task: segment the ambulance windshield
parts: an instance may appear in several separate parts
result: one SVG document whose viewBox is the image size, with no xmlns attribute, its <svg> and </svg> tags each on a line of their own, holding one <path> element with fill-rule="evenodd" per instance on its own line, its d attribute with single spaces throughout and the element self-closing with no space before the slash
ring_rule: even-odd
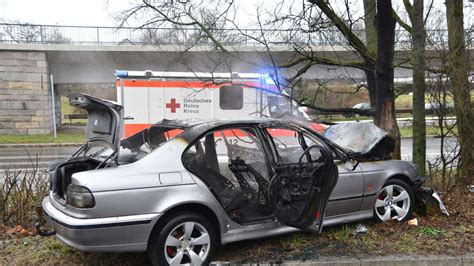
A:
<svg viewBox="0 0 474 266">
<path fill-rule="evenodd" d="M 295 117 L 306 120 L 310 119 L 309 117 L 301 108 L 297 103 L 286 97 L 278 96 L 268 96 L 268 106 L 271 118 L 280 118 L 282 119 L 291 117 Z"/>
</svg>

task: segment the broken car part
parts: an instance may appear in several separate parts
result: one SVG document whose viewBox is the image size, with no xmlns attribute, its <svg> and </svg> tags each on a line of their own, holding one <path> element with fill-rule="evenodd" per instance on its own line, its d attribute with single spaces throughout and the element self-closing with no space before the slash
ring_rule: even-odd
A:
<svg viewBox="0 0 474 266">
<path fill-rule="evenodd" d="M 372 123 L 364 122 L 358 122 L 354 123 L 342 123 L 331 126 L 326 130 L 324 134 L 328 139 L 342 147 L 352 152 L 352 157 L 361 160 L 377 160 L 390 159 L 390 154 L 393 150 L 395 142 L 387 133 Z"/>
<path fill-rule="evenodd" d="M 417 205 L 418 210 L 422 213 L 425 214 L 427 213 L 427 205 L 435 203 L 437 204 L 441 212 L 449 217 L 449 213 L 446 208 L 443 201 L 442 200 L 438 193 L 433 188 L 429 187 L 420 187 L 415 190 L 415 194 Z"/>
</svg>

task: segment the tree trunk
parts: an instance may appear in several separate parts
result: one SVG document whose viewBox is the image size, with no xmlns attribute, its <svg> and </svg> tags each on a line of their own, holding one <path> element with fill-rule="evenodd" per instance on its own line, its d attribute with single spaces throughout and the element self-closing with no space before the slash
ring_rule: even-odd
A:
<svg viewBox="0 0 474 266">
<path fill-rule="evenodd" d="M 366 78 L 367 85 L 367 89 L 369 94 L 370 105 L 372 110 L 375 110 L 376 106 L 376 88 L 375 75 L 375 71 L 373 70 L 364 70 Z"/>
<path fill-rule="evenodd" d="M 377 54 L 377 34 L 375 25 L 376 15 L 376 0 L 363 0 L 364 7 L 364 11 L 365 15 L 364 18 L 365 30 L 366 44 L 368 53 L 372 58 L 376 58 Z M 375 109 L 376 103 L 376 95 L 375 74 L 373 70 L 365 70 L 365 72 L 367 83 L 367 87 L 369 94 L 370 104 L 372 109 Z M 369 64 L 371 62 L 366 62 Z"/>
<path fill-rule="evenodd" d="M 445 2 L 448 26 L 448 39 L 449 51 L 448 62 L 450 82 L 452 86 L 454 102 L 454 109 L 457 119 L 457 123 L 461 158 L 459 172 L 462 179 L 461 184 L 473 184 L 474 166 L 474 113 L 473 106 L 471 101 L 470 88 L 468 81 L 468 71 L 469 69 L 467 56 L 465 48 L 463 17 L 463 0 L 450 0 Z"/>
<path fill-rule="evenodd" d="M 414 163 L 418 166 L 418 175 L 425 175 L 426 161 L 426 133 L 425 110 L 425 92 L 426 88 L 425 81 L 425 71 L 426 69 L 425 54 L 426 32 L 424 24 L 424 17 L 423 13 L 424 5 L 423 0 L 414 0 L 412 8 L 408 13 L 412 24 L 412 39 L 413 47 L 412 54 L 413 76 L 413 145 L 412 154 Z"/>
<path fill-rule="evenodd" d="M 395 148 L 391 156 L 396 159 L 400 159 L 400 134 L 396 119 L 394 95 L 394 70 L 393 65 L 395 34 L 395 19 L 392 14 L 392 4 L 391 0 L 377 0 L 377 16 L 376 20 L 378 43 L 378 51 L 385 51 L 377 54 L 375 73 L 377 94 L 376 95 L 376 110 L 375 123 L 380 127 L 386 131 L 389 135 L 395 139 Z"/>
</svg>

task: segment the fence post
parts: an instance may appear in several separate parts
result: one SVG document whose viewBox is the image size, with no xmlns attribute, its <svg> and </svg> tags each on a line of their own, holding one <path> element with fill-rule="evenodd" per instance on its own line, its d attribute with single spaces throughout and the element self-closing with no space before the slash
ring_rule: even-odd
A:
<svg viewBox="0 0 474 266">
<path fill-rule="evenodd" d="M 96 28 L 97 40 L 97 45 L 100 45 L 99 28 L 99 27 Z"/>
<path fill-rule="evenodd" d="M 248 44 L 248 29 L 245 29 L 245 45 L 247 48 Z"/>
<path fill-rule="evenodd" d="M 43 27 L 44 26 L 40 25 L 40 41 L 43 45 Z"/>
<path fill-rule="evenodd" d="M 56 110 L 55 103 L 56 105 L 55 96 L 54 87 L 53 74 L 50 74 L 50 82 L 52 102 L 53 122 L 53 130 L 54 138 L 57 138 L 57 131 L 56 126 L 57 128 L 56 119 Z"/>
</svg>

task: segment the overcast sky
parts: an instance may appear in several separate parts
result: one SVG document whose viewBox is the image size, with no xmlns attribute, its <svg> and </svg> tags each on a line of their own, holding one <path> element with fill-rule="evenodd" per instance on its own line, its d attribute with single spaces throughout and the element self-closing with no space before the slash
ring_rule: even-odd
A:
<svg viewBox="0 0 474 266">
<path fill-rule="evenodd" d="M 38 24 L 81 25 L 87 25 L 114 26 L 115 24 L 111 14 L 120 8 L 125 8 L 128 1 L 114 1 L 113 5 L 104 0 L 17 0 L 0 0 L 0 17 L 6 20 L 19 20 L 23 22 L 28 22 Z"/>
<path fill-rule="evenodd" d="M 7 20 L 16 20 L 38 24 L 69 25 L 104 26 L 116 26 L 117 24 L 113 18 L 118 12 L 127 8 L 133 0 L 41 0 L 0 0 L 0 18 Z M 263 0 L 237 0 L 236 2 L 245 15 L 239 16 L 247 20 L 252 17 L 252 12 L 255 12 L 255 5 L 263 5 L 269 8 L 277 1 L 271 0 L 267 1 Z M 465 26 L 470 27 L 474 18 L 474 11 L 471 3 L 469 7 L 465 8 Z M 435 0 L 435 6 L 439 9 L 444 9 L 444 0 Z M 399 5 L 402 0 L 394 0 L 394 4 Z M 468 0 L 465 0 L 465 4 L 468 5 Z M 361 9 L 360 6 L 354 9 Z"/>
<path fill-rule="evenodd" d="M 15 20 L 37 24 L 70 25 L 103 26 L 116 26 L 117 22 L 113 19 L 119 12 L 128 9 L 135 0 L 67 0 L 0 0 L 0 18 L 10 21 Z M 262 4 L 269 7 L 274 1 L 256 0 L 236 0 L 239 10 L 243 12 L 243 20 L 246 20 L 255 13 L 255 5 Z"/>
</svg>

